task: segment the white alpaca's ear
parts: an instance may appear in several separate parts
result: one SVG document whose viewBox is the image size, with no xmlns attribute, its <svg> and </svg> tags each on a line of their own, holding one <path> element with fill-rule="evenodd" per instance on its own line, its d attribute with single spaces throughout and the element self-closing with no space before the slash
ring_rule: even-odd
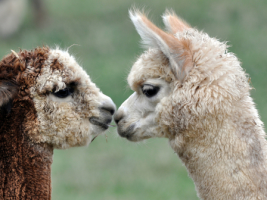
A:
<svg viewBox="0 0 267 200">
<path fill-rule="evenodd" d="M 129 13 L 130 18 L 135 26 L 136 29 L 142 39 L 142 44 L 147 48 L 157 48 L 161 50 L 169 60 L 171 69 L 174 74 L 178 80 L 182 82 L 185 77 L 189 71 L 189 66 L 191 70 L 191 67 L 187 64 L 189 64 L 188 59 L 190 56 L 186 55 L 191 51 L 188 51 L 188 41 L 180 41 L 171 34 L 165 32 L 156 26 L 150 21 L 147 18 L 143 13 L 137 10 L 130 10 Z"/>
<path fill-rule="evenodd" d="M 187 29 L 191 28 L 191 26 L 186 22 L 182 19 L 177 16 L 173 10 L 166 10 L 162 17 L 163 19 L 163 21 L 168 32 L 172 33 L 173 34 L 178 33 L 176 32 L 181 32 Z"/>
</svg>

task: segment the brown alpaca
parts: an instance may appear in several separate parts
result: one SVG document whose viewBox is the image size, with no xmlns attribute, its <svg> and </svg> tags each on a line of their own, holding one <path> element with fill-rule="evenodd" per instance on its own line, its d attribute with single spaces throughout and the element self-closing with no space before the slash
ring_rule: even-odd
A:
<svg viewBox="0 0 267 200">
<path fill-rule="evenodd" d="M 267 143 L 265 139 L 266 135 L 263 129 L 263 125 L 250 95 L 250 88 L 248 78 L 235 55 L 227 51 L 227 45 L 191 27 L 180 19 L 172 12 L 167 12 L 162 16 L 169 33 L 163 31 L 150 22 L 144 14 L 138 11 L 130 11 L 130 17 L 142 39 L 142 43 L 150 48 L 142 54 L 133 66 L 128 77 L 128 83 L 134 92 L 120 107 L 115 116 L 115 120 L 118 125 L 118 133 L 132 142 L 154 137 L 163 137 L 168 138 L 171 146 L 185 165 L 195 184 L 198 195 L 201 199 L 209 200 L 252 200 L 267 199 Z"/>
<path fill-rule="evenodd" d="M 58 49 L 52 50 L 47 47 L 43 47 L 30 51 L 20 51 L 18 54 L 14 52 L 6 56 L 0 63 L 0 199 L 51 199 L 51 168 L 53 152 L 53 148 L 67 148 L 75 146 L 81 146 L 89 144 L 96 136 L 108 128 L 108 125 L 111 121 L 115 108 L 114 104 L 110 98 L 102 94 L 83 69 L 76 63 L 75 59 L 67 53 Z"/>
</svg>

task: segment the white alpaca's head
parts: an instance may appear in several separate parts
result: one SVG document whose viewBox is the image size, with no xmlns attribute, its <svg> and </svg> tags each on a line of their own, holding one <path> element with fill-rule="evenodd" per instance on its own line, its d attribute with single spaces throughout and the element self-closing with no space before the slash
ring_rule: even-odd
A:
<svg viewBox="0 0 267 200">
<path fill-rule="evenodd" d="M 169 97 L 172 91 L 171 81 L 172 79 L 171 71 L 166 68 L 166 72 L 171 76 L 165 78 L 155 71 L 154 70 L 158 67 L 166 65 L 168 61 L 161 52 L 155 49 L 150 49 L 149 51 L 142 55 L 140 59 L 133 65 L 132 70 L 128 78 L 128 81 L 131 87 L 135 92 L 121 105 L 118 111 L 115 116 L 115 120 L 118 125 L 118 132 L 121 136 L 126 138 L 132 141 L 137 141 L 148 138 L 153 137 L 163 137 L 165 133 L 161 131 L 160 125 L 157 120 L 159 117 L 159 111 L 165 98 Z M 155 59 L 152 57 L 155 56 Z"/>
<path fill-rule="evenodd" d="M 19 113 L 27 112 L 24 122 L 22 125 L 24 130 L 32 142 L 37 143 L 46 143 L 56 148 L 66 148 L 87 145 L 98 135 L 108 129 L 108 125 L 112 120 L 112 116 L 115 111 L 115 106 L 112 100 L 101 92 L 83 69 L 68 52 L 57 49 L 51 49 L 45 47 L 38 48 L 33 51 L 23 51 L 9 55 L 1 61 L 1 68 L 2 70 L 0 80 L 0 92 L 3 96 L 0 102 L 0 104 L 4 109 L 8 104 L 12 105 L 10 109 L 24 109 L 19 106 L 24 106 L 27 111 L 22 111 Z M 25 105 L 32 105 L 29 109 Z"/>
<path fill-rule="evenodd" d="M 267 150 L 266 135 L 250 94 L 249 80 L 235 55 L 227 51 L 227 45 L 195 29 L 191 28 L 173 13 L 168 12 L 163 16 L 164 22 L 169 32 L 164 32 L 149 21 L 144 14 L 137 11 L 130 11 L 130 17 L 142 39 L 143 44 L 149 48 L 143 53 L 134 64 L 128 76 L 128 83 L 134 92 L 119 108 L 114 118 L 118 126 L 119 135 L 131 141 L 138 141 L 154 137 L 165 137 L 169 139 L 170 146 L 183 162 L 194 182 L 200 199 L 266 199 L 267 195 L 266 184 L 267 164 L 266 160 Z"/>
<path fill-rule="evenodd" d="M 138 141 L 153 137 L 163 137 L 172 138 L 179 133 L 187 134 L 188 137 L 193 134 L 197 137 L 198 130 L 211 129 L 222 119 L 222 116 L 232 112 L 229 105 L 238 100 L 244 96 L 248 96 L 250 88 L 246 76 L 237 59 L 233 54 L 227 52 L 227 45 L 207 35 L 192 28 L 172 12 L 167 11 L 163 16 L 163 20 L 168 32 L 161 30 L 148 20 L 145 14 L 135 10 L 130 12 L 130 17 L 137 31 L 142 39 L 142 43 L 147 49 L 138 59 L 134 64 L 128 76 L 128 82 L 131 88 L 134 92 L 119 108 L 115 115 L 115 120 L 118 125 L 118 132 L 121 136 L 126 138 L 131 141 Z M 218 121 L 213 125 L 212 121 L 213 119 Z M 210 116 L 211 120 L 207 123 L 202 123 L 208 121 Z"/>
</svg>

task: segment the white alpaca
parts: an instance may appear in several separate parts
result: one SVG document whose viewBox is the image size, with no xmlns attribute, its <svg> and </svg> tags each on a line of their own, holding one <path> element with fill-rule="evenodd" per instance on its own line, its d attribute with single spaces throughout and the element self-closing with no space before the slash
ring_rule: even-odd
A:
<svg viewBox="0 0 267 200">
<path fill-rule="evenodd" d="M 130 11 L 130 17 L 142 39 L 142 43 L 149 48 L 139 58 L 133 66 L 128 77 L 128 83 L 134 92 L 120 107 L 115 116 L 115 120 L 118 125 L 118 133 L 132 142 L 154 137 L 164 137 L 168 138 L 171 146 L 185 165 L 195 184 L 198 195 L 201 199 L 219 200 L 224 199 L 238 200 L 267 199 L 267 144 L 262 124 L 249 92 L 251 88 L 247 77 L 235 55 L 227 51 L 227 45 L 191 27 L 180 19 L 172 12 L 166 12 L 163 16 L 163 20 L 169 32 L 164 32 L 148 20 L 144 14 L 138 11 Z"/>
</svg>

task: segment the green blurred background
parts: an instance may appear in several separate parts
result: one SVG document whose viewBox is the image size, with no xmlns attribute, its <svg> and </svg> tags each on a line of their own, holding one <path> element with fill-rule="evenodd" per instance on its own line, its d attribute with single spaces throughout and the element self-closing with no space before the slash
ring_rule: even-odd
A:
<svg viewBox="0 0 267 200">
<path fill-rule="evenodd" d="M 128 10 L 133 5 L 150 11 L 150 17 L 158 26 L 163 27 L 161 16 L 166 8 L 172 8 L 191 25 L 206 32 L 211 36 L 228 42 L 231 51 L 237 55 L 246 71 L 251 77 L 253 89 L 251 92 L 263 122 L 267 122 L 267 66 L 267 1 L 261 0 L 227 0 L 223 1 L 205 0 L 109 0 L 46 0 L 47 18 L 42 27 L 38 28 L 34 23 L 32 7 L 28 5 L 27 12 L 19 31 L 9 38 L 0 40 L 0 53 L 1 57 L 9 53 L 11 48 L 16 51 L 20 49 L 32 49 L 38 46 L 48 45 L 52 48 L 57 45 L 64 49 L 74 44 L 69 51 L 76 57 L 78 62 L 86 69 L 92 79 L 104 93 L 112 98 L 118 107 L 131 93 L 126 81 L 127 75 L 134 61 L 143 51 L 140 47 L 140 38 L 128 17 Z M 88 147 L 76 148 L 65 150 L 55 150 L 52 168 L 52 198 L 68 200 L 78 199 L 111 200 L 131 200 L 170 199 L 191 200 L 198 199 L 192 181 L 188 176 L 185 168 L 169 146 L 167 139 L 152 139 L 139 143 L 131 143 L 117 136 L 116 129 L 112 128 L 104 135 L 100 136 Z"/>
</svg>

